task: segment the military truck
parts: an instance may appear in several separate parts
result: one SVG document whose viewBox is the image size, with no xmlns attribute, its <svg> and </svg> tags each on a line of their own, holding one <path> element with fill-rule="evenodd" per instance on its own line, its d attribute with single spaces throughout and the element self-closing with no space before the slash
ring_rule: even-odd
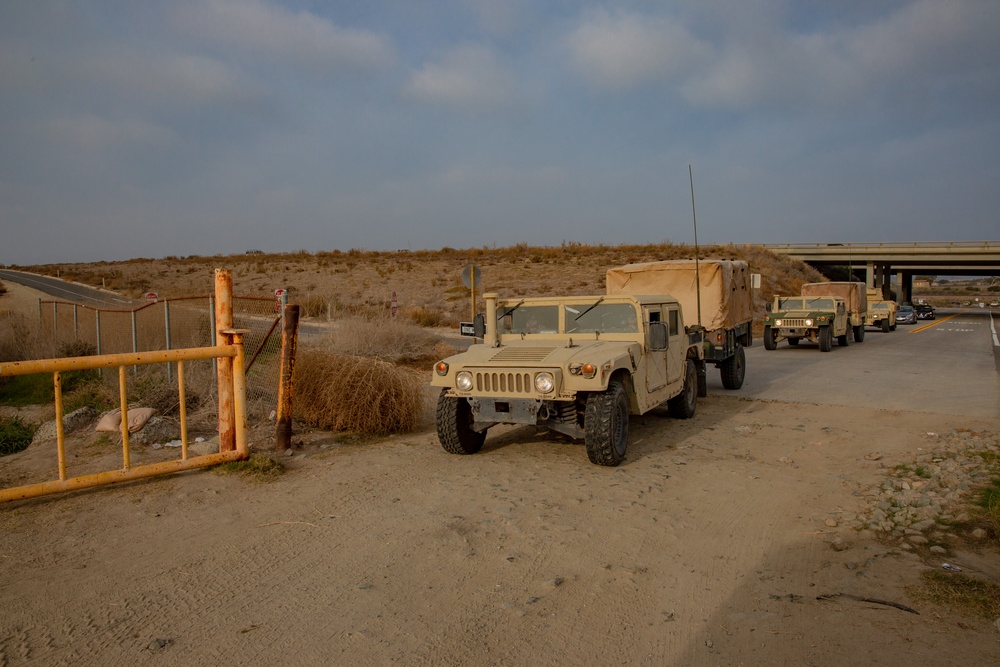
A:
<svg viewBox="0 0 1000 667">
<path fill-rule="evenodd" d="M 892 300 L 883 299 L 880 289 L 868 288 L 867 293 L 868 310 L 865 322 L 866 326 L 876 327 L 880 328 L 882 332 L 887 333 L 896 329 L 896 322 L 897 304 Z"/>
<path fill-rule="evenodd" d="M 686 313 L 673 296 L 596 295 L 592 296 L 501 299 L 497 293 L 484 294 L 485 313 L 475 316 L 475 335 L 484 342 L 471 345 L 468 350 L 435 363 L 430 384 L 441 388 L 436 410 L 436 426 L 440 444 L 451 454 L 474 454 L 482 448 L 488 429 L 498 424 L 538 425 L 583 441 L 591 463 L 616 467 L 625 457 L 629 434 L 629 415 L 641 415 L 666 402 L 671 416 L 686 419 L 696 414 L 698 374 L 703 373 L 704 349 L 701 330 L 684 326 Z"/>
<path fill-rule="evenodd" d="M 752 305 L 751 276 L 747 262 L 727 260 L 675 260 L 631 264 L 606 270 L 606 293 L 611 294 L 671 294 L 677 298 L 686 317 L 701 327 L 704 333 L 704 356 L 706 363 L 715 365 L 719 370 L 724 388 L 731 390 L 741 389 L 744 381 L 746 369 L 744 348 L 752 345 Z M 708 395 L 703 376 L 699 376 L 699 396 Z"/>
<path fill-rule="evenodd" d="M 795 346 L 803 339 L 815 342 L 823 353 L 832 350 L 832 339 L 836 338 L 840 346 L 848 347 L 852 335 L 855 342 L 864 342 L 864 324 L 867 313 L 867 298 L 864 284 L 859 282 L 804 283 L 799 297 L 789 297 L 775 296 L 773 306 L 768 303 L 768 311 L 765 316 L 764 337 L 765 350 L 775 350 L 780 339 L 787 339 L 790 345 Z"/>
</svg>

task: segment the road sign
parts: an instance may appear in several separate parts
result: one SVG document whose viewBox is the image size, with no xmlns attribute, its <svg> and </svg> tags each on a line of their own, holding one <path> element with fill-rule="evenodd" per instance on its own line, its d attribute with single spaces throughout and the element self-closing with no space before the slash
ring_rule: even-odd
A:
<svg viewBox="0 0 1000 667">
<path fill-rule="evenodd" d="M 149 292 L 145 294 L 145 300 L 151 303 L 155 303 L 158 301 L 158 297 L 157 293 L 153 292 Z"/>
<path fill-rule="evenodd" d="M 481 271 L 477 265 L 473 264 L 469 264 L 463 269 L 462 276 L 462 281 L 464 286 L 471 289 L 472 287 L 472 280 L 474 276 L 476 288 L 480 288 L 482 284 Z"/>
<path fill-rule="evenodd" d="M 283 288 L 279 288 L 274 291 L 274 294 L 275 298 L 279 299 L 284 295 L 286 294 L 287 290 Z"/>
<path fill-rule="evenodd" d="M 460 335 L 463 336 L 475 337 L 475 331 L 473 322 L 460 322 Z"/>
</svg>

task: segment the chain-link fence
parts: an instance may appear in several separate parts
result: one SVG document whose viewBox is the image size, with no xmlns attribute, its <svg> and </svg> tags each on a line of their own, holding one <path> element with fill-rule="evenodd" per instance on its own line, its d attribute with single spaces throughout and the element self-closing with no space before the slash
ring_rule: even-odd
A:
<svg viewBox="0 0 1000 667">
<path fill-rule="evenodd" d="M 214 296 L 165 298 L 134 309 L 102 309 L 68 302 L 39 300 L 38 321 L 44 336 L 49 336 L 53 351 L 64 355 L 109 354 L 210 346 L 215 345 L 215 319 Z M 279 302 L 273 298 L 232 296 L 234 328 L 249 330 L 243 338 L 247 363 L 247 414 L 266 418 L 276 406 L 280 368 L 281 330 Z M 213 361 L 185 363 L 186 377 L 202 377 L 214 382 Z M 171 380 L 176 371 L 172 364 L 165 364 L 165 372 Z"/>
</svg>

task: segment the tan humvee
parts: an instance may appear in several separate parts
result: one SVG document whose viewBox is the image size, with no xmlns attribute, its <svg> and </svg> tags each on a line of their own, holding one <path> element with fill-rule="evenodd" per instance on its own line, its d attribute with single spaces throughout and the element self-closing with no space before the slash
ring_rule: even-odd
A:
<svg viewBox="0 0 1000 667">
<path fill-rule="evenodd" d="M 670 294 L 678 298 L 689 324 L 700 326 L 704 332 L 705 362 L 719 368 L 723 386 L 734 391 L 742 387 L 745 376 L 745 357 L 744 348 L 752 345 L 752 299 L 751 276 L 747 262 L 730 260 L 673 260 L 631 264 L 606 270 L 606 290 L 608 294 Z M 700 395 L 707 395 L 702 381 Z"/>
<path fill-rule="evenodd" d="M 817 344 L 821 352 L 829 352 L 832 348 L 832 339 L 837 338 L 839 345 L 845 346 L 849 344 L 852 331 L 846 303 L 842 298 L 834 296 L 788 296 L 774 296 L 773 305 L 769 303 L 764 319 L 764 345 L 766 350 L 774 350 L 780 340 L 786 339 L 791 346 L 797 346 L 802 339 L 807 340 Z"/>
<path fill-rule="evenodd" d="M 685 312 L 672 296 L 607 295 L 502 299 L 495 293 L 485 294 L 485 315 L 476 316 L 476 335 L 484 341 L 435 364 L 430 384 L 441 388 L 436 411 L 437 434 L 444 449 L 455 454 L 474 454 L 482 448 L 487 429 L 498 424 L 527 424 L 545 427 L 584 441 L 589 458 L 594 464 L 616 466 L 623 460 L 627 448 L 629 415 L 640 415 L 666 402 L 673 417 L 688 418 L 695 414 L 699 372 L 703 373 L 704 355 L 701 331 L 685 327 Z"/>
<path fill-rule="evenodd" d="M 802 296 L 832 296 L 841 298 L 845 302 L 850 326 L 853 331 L 854 342 L 863 343 L 865 331 L 864 325 L 867 314 L 867 293 L 865 284 L 861 282 L 826 282 L 824 283 L 809 283 L 803 284 L 800 292 Z"/>
<path fill-rule="evenodd" d="M 880 290 L 873 288 L 867 288 L 868 311 L 865 322 L 866 326 L 878 327 L 884 332 L 894 331 L 896 328 L 896 315 L 898 308 L 896 301 L 884 299 Z"/>
</svg>

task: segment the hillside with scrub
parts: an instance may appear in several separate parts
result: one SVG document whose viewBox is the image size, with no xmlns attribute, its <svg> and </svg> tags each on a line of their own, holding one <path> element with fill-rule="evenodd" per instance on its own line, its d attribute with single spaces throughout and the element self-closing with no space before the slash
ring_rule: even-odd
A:
<svg viewBox="0 0 1000 667">
<path fill-rule="evenodd" d="M 502 297 L 599 294 L 604 292 L 607 268 L 635 262 L 695 258 L 694 246 L 666 243 L 646 245 L 587 245 L 571 242 L 553 248 L 519 244 L 508 247 L 399 251 L 341 250 L 286 253 L 147 258 L 122 261 L 10 267 L 112 290 L 136 299 L 153 290 L 162 298 L 208 294 L 212 289 L 214 268 L 231 268 L 236 294 L 247 296 L 267 296 L 280 287 L 289 291 L 290 302 L 300 304 L 304 318 L 333 318 L 346 314 L 369 314 L 388 311 L 392 293 L 396 294 L 401 316 L 423 326 L 453 326 L 470 316 L 470 295 L 460 276 L 468 264 L 478 265 L 483 279 L 476 292 L 497 291 Z M 802 283 L 822 280 L 822 276 L 804 263 L 773 253 L 760 246 L 742 245 L 703 246 L 698 255 L 703 259 L 735 259 L 747 261 L 752 271 L 762 276 L 754 307 L 756 321 L 773 294 L 797 294 Z"/>
</svg>

